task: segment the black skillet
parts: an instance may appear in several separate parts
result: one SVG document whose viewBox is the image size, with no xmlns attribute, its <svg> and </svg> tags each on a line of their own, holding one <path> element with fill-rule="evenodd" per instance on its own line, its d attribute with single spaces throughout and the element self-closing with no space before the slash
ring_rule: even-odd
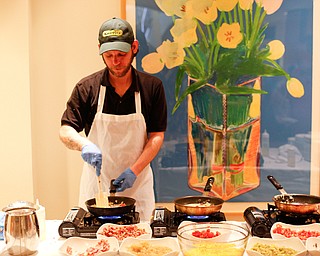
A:
<svg viewBox="0 0 320 256">
<path fill-rule="evenodd" d="M 95 198 L 90 199 L 85 202 L 85 204 L 89 212 L 94 215 L 98 217 L 101 216 L 117 216 L 132 212 L 133 209 L 135 205 L 136 201 L 135 199 L 128 197 L 119 196 L 115 196 L 116 188 L 113 184 L 113 180 L 111 180 L 110 189 L 110 195 L 112 196 L 108 196 L 109 203 L 118 204 L 123 204 L 123 206 L 115 207 L 102 208 L 94 206 L 96 205 L 96 203 Z"/>
</svg>

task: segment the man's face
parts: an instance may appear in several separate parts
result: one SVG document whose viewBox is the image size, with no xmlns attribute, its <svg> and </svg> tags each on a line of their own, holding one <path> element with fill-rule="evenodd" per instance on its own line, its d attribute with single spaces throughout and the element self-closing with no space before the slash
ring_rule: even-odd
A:
<svg viewBox="0 0 320 256">
<path fill-rule="evenodd" d="M 130 69 L 131 68 L 131 64 L 135 55 L 136 50 L 135 45 L 134 43 L 128 53 L 116 50 L 113 50 L 105 52 L 102 55 L 104 62 L 108 68 L 110 73 L 116 77 L 122 77 L 126 75 Z"/>
</svg>

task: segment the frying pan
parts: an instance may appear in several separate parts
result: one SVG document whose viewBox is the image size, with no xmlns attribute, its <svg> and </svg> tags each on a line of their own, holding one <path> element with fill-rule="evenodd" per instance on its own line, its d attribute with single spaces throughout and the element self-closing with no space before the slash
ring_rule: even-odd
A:
<svg viewBox="0 0 320 256">
<path fill-rule="evenodd" d="M 89 212 L 94 215 L 98 217 L 101 216 L 116 216 L 125 214 L 130 212 L 133 210 L 136 200 L 132 198 L 128 197 L 112 196 L 108 196 L 109 203 L 119 204 L 124 202 L 125 206 L 114 207 L 104 208 L 96 207 L 96 202 L 95 198 L 90 199 L 85 202 L 85 204 Z"/>
<path fill-rule="evenodd" d="M 208 180 L 204 189 L 204 192 L 202 196 L 191 196 L 181 197 L 174 200 L 175 209 L 182 213 L 193 216 L 204 216 L 212 214 L 216 212 L 219 212 L 222 207 L 224 200 L 220 198 L 216 197 L 210 197 L 206 195 L 208 195 L 210 191 L 214 181 L 214 177 L 210 177 Z M 205 204 L 209 206 L 196 206 L 191 204 Z"/>
<path fill-rule="evenodd" d="M 281 211 L 289 213 L 306 214 L 310 214 L 314 213 L 316 214 L 320 214 L 320 197 L 311 195 L 297 194 L 287 194 L 284 190 L 282 185 L 271 175 L 267 176 L 268 180 L 273 184 L 275 188 L 281 192 L 281 195 L 277 195 L 273 197 L 273 201 L 274 201 L 276 207 Z"/>
<path fill-rule="evenodd" d="M 113 180 L 111 180 L 110 185 L 110 195 L 112 196 L 108 196 L 109 205 L 111 203 L 117 204 L 124 203 L 124 206 L 114 207 L 104 208 L 106 207 L 96 207 L 96 199 L 94 198 L 90 199 L 85 202 L 85 204 L 89 212 L 94 215 L 98 217 L 101 216 L 115 216 L 122 215 L 128 213 L 132 211 L 135 205 L 136 201 L 135 199 L 129 197 L 125 197 L 115 196 L 116 189 L 117 187 L 113 185 Z"/>
</svg>

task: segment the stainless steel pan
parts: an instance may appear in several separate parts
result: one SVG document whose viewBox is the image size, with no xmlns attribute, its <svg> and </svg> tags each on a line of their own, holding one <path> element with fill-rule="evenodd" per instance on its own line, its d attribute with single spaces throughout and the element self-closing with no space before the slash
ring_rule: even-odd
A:
<svg viewBox="0 0 320 256">
<path fill-rule="evenodd" d="M 174 203 L 175 207 L 179 212 L 194 216 L 206 216 L 220 211 L 224 202 L 224 200 L 220 198 L 216 197 L 212 197 L 208 196 L 214 182 L 214 178 L 210 177 L 208 180 L 204 189 L 204 192 L 202 196 L 192 196 L 182 197 L 175 199 Z"/>
<path fill-rule="evenodd" d="M 310 214 L 314 213 L 316 214 L 320 214 L 320 197 L 318 196 L 309 195 L 301 194 L 289 194 L 284 190 L 282 185 L 271 175 L 270 174 L 267 178 L 275 187 L 275 188 L 281 192 L 281 194 L 273 197 L 273 201 L 274 201 L 276 207 L 280 210 L 284 212 L 302 214 Z"/>
</svg>

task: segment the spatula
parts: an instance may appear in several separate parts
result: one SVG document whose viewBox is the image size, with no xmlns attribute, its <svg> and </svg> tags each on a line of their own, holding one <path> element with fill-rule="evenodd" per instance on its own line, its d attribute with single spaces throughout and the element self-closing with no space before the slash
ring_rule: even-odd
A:
<svg viewBox="0 0 320 256">
<path fill-rule="evenodd" d="M 282 196 L 282 201 L 285 202 L 293 202 L 294 200 L 294 198 L 284 190 L 283 186 L 271 175 L 268 175 L 267 177 L 268 179 L 281 194 Z"/>
<path fill-rule="evenodd" d="M 103 190 L 102 187 L 101 179 L 101 175 L 99 175 L 98 177 L 97 175 L 98 185 L 98 192 L 95 196 L 96 203 L 96 207 L 103 208 L 107 208 L 109 206 L 108 202 L 108 198 L 104 196 Z"/>
</svg>

